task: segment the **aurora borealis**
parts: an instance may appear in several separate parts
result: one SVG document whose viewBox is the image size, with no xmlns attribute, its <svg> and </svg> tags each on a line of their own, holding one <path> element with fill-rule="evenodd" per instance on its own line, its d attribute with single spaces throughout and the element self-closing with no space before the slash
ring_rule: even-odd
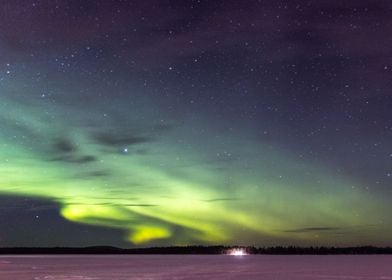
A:
<svg viewBox="0 0 392 280">
<path fill-rule="evenodd" d="M 0 246 L 67 246 L 98 245 L 139 246 L 205 244 L 339 246 L 364 245 L 392 246 L 392 133 L 391 58 L 392 4 L 388 1 L 206 1 L 176 1 L 64 0 L 50 1 L 4 0 L 0 8 Z"/>
</svg>

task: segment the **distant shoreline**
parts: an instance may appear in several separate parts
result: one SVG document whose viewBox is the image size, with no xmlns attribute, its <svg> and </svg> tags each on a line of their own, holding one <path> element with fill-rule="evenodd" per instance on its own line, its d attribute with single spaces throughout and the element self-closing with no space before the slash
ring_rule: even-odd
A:
<svg viewBox="0 0 392 280">
<path fill-rule="evenodd" d="M 214 255 L 227 254 L 231 249 L 242 248 L 247 254 L 270 255 L 369 255 L 392 254 L 392 247 L 375 247 L 371 246 L 351 247 L 296 247 L 292 246 L 286 247 L 267 247 L 261 248 L 241 246 L 184 246 L 140 248 L 125 249 L 107 246 L 93 246 L 80 248 L 64 247 L 8 247 L 0 248 L 0 255 L 71 255 L 75 254 L 86 255 L 160 255 Z"/>
</svg>

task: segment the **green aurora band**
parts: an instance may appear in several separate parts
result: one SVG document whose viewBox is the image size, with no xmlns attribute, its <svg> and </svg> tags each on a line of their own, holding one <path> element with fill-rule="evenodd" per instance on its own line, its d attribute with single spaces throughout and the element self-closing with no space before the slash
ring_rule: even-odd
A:
<svg viewBox="0 0 392 280">
<path fill-rule="evenodd" d="M 288 152 L 253 138 L 250 130 L 234 124 L 231 130 L 221 129 L 222 123 L 209 121 L 201 117 L 196 120 L 184 117 L 180 120 L 161 111 L 158 105 L 139 98 L 132 107 L 115 100 L 108 107 L 105 100 L 95 104 L 78 104 L 78 99 L 71 94 L 78 89 L 54 81 L 50 89 L 60 92 L 55 102 L 41 97 L 41 89 L 31 83 L 18 79 L 14 82 L 2 83 L 0 110 L 0 194 L 39 198 L 58 203 L 61 216 L 72 222 L 123 230 L 125 239 L 134 244 L 153 244 L 157 241 L 167 244 L 237 244 L 272 245 L 279 244 L 316 245 L 335 245 L 366 244 L 391 234 L 391 229 L 377 222 L 387 218 L 387 202 L 381 197 L 369 196 L 359 181 L 328 171 L 328 167 L 296 157 Z M 205 130 L 204 137 L 193 134 L 193 129 Z M 100 84 L 93 88 L 99 93 Z"/>
</svg>

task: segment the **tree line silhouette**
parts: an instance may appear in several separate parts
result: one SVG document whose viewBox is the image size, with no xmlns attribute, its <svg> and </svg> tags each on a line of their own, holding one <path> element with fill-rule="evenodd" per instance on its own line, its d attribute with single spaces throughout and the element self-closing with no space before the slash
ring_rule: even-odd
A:
<svg viewBox="0 0 392 280">
<path fill-rule="evenodd" d="M 392 254 L 392 247 L 386 247 L 363 246 L 359 247 L 301 247 L 291 246 L 285 247 L 281 246 L 271 247 L 258 247 L 235 246 L 182 246 L 162 247 L 138 248 L 126 249 L 108 246 L 95 246 L 91 247 L 78 248 L 64 247 L 16 247 L 0 248 L 0 255 L 19 254 L 98 254 L 156 254 L 167 255 L 174 254 L 197 255 L 207 254 L 214 255 L 226 254 L 233 249 L 242 249 L 248 254 L 279 255 L 335 255 L 352 254 L 356 255 L 365 254 Z"/>
</svg>

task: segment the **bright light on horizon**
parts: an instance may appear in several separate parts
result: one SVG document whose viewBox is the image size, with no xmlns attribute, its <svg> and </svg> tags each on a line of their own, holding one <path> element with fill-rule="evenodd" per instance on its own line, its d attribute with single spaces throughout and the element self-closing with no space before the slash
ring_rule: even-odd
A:
<svg viewBox="0 0 392 280">
<path fill-rule="evenodd" d="M 245 249 L 241 248 L 236 248 L 234 249 L 228 250 L 227 255 L 236 256 L 243 256 L 248 255 L 248 254 Z"/>
</svg>

